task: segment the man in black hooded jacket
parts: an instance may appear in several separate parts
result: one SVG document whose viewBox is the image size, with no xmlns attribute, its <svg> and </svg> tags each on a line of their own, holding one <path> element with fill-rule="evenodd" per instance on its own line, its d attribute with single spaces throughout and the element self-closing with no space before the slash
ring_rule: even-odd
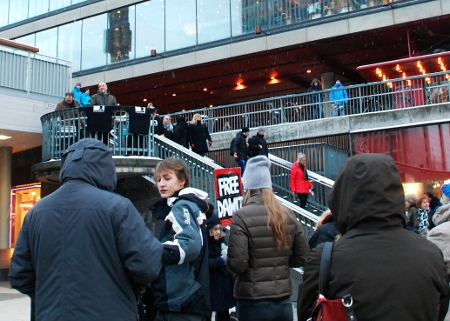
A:
<svg viewBox="0 0 450 321">
<path fill-rule="evenodd" d="M 342 236 L 334 244 L 332 252 L 328 299 L 340 298 L 348 294 L 352 296 L 354 312 L 358 321 L 387 321 L 412 320 L 417 321 L 444 320 L 449 302 L 449 294 L 447 274 L 442 254 L 439 248 L 421 236 L 405 229 L 405 197 L 399 172 L 392 158 L 382 154 L 361 154 L 349 158 L 340 171 L 328 199 L 329 207 L 335 219 L 338 229 Z M 300 286 L 297 306 L 298 320 L 303 321 L 308 319 L 318 297 L 319 266 L 323 245 L 319 245 L 311 254 L 305 266 L 303 282 Z"/>
<path fill-rule="evenodd" d="M 137 321 L 137 288 L 133 285 L 150 283 L 157 277 L 162 266 L 161 261 L 163 246 L 146 227 L 142 218 L 137 210 L 129 200 L 112 192 L 116 186 L 117 176 L 111 152 L 100 140 L 86 138 L 68 147 L 61 160 L 60 178 L 62 186 L 56 191 L 42 199 L 27 213 L 12 257 L 9 278 L 12 287 L 31 297 L 32 307 L 32 320 L 58 321 L 101 320 L 118 320 Z"/>
</svg>

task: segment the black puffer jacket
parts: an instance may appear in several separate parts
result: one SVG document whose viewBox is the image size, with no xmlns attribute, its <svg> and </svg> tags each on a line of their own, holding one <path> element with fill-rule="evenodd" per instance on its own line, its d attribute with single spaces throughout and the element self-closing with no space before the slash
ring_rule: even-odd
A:
<svg viewBox="0 0 450 321">
<path fill-rule="evenodd" d="M 248 152 L 246 137 L 243 133 L 244 132 L 238 132 L 236 135 L 235 139 L 233 140 L 232 149 L 232 153 L 236 152 L 238 154 L 238 158 L 242 159 L 247 160 Z"/>
<path fill-rule="evenodd" d="M 291 295 L 291 283 L 289 267 L 303 266 L 309 254 L 309 247 L 305 237 L 303 228 L 296 219 L 293 212 L 286 216 L 287 232 L 289 236 L 290 243 L 287 248 L 278 250 L 274 243 L 271 229 L 267 228 L 268 214 L 262 201 L 260 192 L 250 196 L 247 205 L 234 213 L 230 233 L 228 252 L 228 258 L 226 264 L 229 270 L 237 275 L 234 291 L 234 295 L 237 299 L 252 300 L 282 298 Z"/>
<path fill-rule="evenodd" d="M 109 149 L 100 140 L 84 139 L 68 148 L 61 161 L 61 178 L 62 186 L 52 194 L 40 200 L 26 215 L 11 262 L 9 278 L 12 287 L 30 296 L 36 304 L 35 314 L 36 320 L 54 321 L 103 320 L 124 320 L 135 321 L 137 317 L 137 293 L 134 284 L 147 284 L 158 276 L 161 266 L 162 245 L 147 228 L 139 213 L 129 200 L 111 192 L 116 187 L 116 175 L 115 166 Z"/>
<path fill-rule="evenodd" d="M 388 321 L 411 320 L 420 321 L 443 320 L 449 303 L 447 274 L 443 258 L 439 248 L 424 238 L 405 229 L 405 198 L 399 172 L 392 158 L 381 154 L 361 154 L 350 158 L 341 169 L 328 199 L 329 207 L 336 221 L 341 237 L 334 245 L 332 256 L 328 299 L 334 299 L 350 293 L 353 298 L 355 315 L 358 321 Z M 305 267 L 304 280 L 300 286 L 297 308 L 299 321 L 307 320 L 318 297 L 318 286 L 320 257 L 323 246 L 319 245 L 311 254 Z"/>
<path fill-rule="evenodd" d="M 260 155 L 268 156 L 268 152 L 267 143 L 264 137 L 264 135 L 256 134 L 250 138 L 248 142 L 249 144 L 249 151 L 250 149 L 249 157 L 252 157 Z"/>
<path fill-rule="evenodd" d="M 184 117 L 180 117 L 178 118 L 177 119 L 177 124 L 174 128 L 173 133 L 173 140 L 177 143 L 188 149 L 189 149 L 189 126 L 187 122 L 186 124 Z"/>
</svg>

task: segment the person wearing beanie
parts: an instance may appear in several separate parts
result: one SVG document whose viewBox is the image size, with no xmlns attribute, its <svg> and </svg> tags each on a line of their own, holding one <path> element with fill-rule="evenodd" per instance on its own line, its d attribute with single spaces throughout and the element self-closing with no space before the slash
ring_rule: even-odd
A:
<svg viewBox="0 0 450 321">
<path fill-rule="evenodd" d="M 238 276 L 234 287 L 234 296 L 237 300 L 237 317 L 239 321 L 254 321 L 256 315 L 259 321 L 276 320 L 293 321 L 292 303 L 290 298 L 292 291 L 289 268 L 303 266 L 309 256 L 309 247 L 302 227 L 291 210 L 280 204 L 273 193 L 270 170 L 270 160 L 265 156 L 256 156 L 248 160 L 246 170 L 243 177 L 243 183 L 245 191 L 242 208 L 233 213 L 233 219 L 230 228 L 230 236 L 228 246 L 228 257 L 226 263 L 229 270 Z"/>
<path fill-rule="evenodd" d="M 267 157 L 268 155 L 267 143 L 264 137 L 265 132 L 265 128 L 263 126 L 259 126 L 257 134 L 251 137 L 248 142 L 249 153 L 249 157 L 253 157 L 259 155 L 263 155 Z"/>
<path fill-rule="evenodd" d="M 234 277 L 226 267 L 225 264 L 227 257 L 228 246 L 225 240 L 225 233 L 222 225 L 217 215 L 212 215 L 205 223 L 209 232 L 208 237 L 209 270 L 210 290 L 210 294 L 212 310 L 216 311 L 215 316 L 215 321 L 229 321 L 230 319 L 229 309 L 230 309 L 236 306 L 236 299 L 233 297 Z"/>
<path fill-rule="evenodd" d="M 247 141 L 246 141 L 250 131 L 248 127 L 243 127 L 241 131 L 237 133 L 231 145 L 231 152 L 236 162 L 241 169 L 241 175 L 243 175 L 246 167 L 246 163 L 248 158 L 248 145 Z"/>
<path fill-rule="evenodd" d="M 76 100 L 81 106 L 82 99 L 82 95 L 83 93 L 81 91 L 81 83 L 79 82 L 77 82 L 75 86 L 72 88 L 71 92 L 72 92 L 74 96 L 74 100 Z"/>
</svg>

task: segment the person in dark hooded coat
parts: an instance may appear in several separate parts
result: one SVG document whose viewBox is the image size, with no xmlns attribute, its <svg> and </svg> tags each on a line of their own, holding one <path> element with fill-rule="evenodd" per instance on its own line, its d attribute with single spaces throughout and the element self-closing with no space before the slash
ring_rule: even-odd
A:
<svg viewBox="0 0 450 321">
<path fill-rule="evenodd" d="M 40 200 L 26 215 L 11 261 L 9 279 L 12 287 L 31 297 L 32 307 L 32 320 L 58 321 L 99 320 L 123 320 L 136 321 L 138 312 L 137 287 L 133 285 L 151 283 L 160 273 L 163 247 L 148 229 L 138 211 L 128 199 L 113 193 L 117 179 L 115 167 L 111 152 L 100 140 L 86 138 L 70 146 L 62 156 L 60 176 L 61 186 L 58 190 Z"/>
<path fill-rule="evenodd" d="M 328 198 L 328 205 L 335 219 L 339 232 L 343 235 L 334 244 L 332 252 L 328 299 L 335 299 L 350 294 L 353 298 L 353 310 L 358 321 L 391 321 L 408 320 L 423 321 L 444 319 L 449 302 L 449 293 L 446 266 L 439 248 L 422 237 L 405 229 L 405 214 L 404 192 L 399 172 L 392 158 L 382 154 L 360 154 L 349 158 L 340 171 Z M 319 266 L 323 245 L 319 245 L 311 254 L 304 268 L 303 282 L 299 287 L 299 293 L 297 305 L 298 321 L 306 321 L 309 317 L 318 297 Z"/>
</svg>

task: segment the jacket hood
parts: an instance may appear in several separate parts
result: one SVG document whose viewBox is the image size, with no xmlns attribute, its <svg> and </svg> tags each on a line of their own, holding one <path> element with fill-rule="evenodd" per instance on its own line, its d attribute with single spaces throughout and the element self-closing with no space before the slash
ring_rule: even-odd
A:
<svg viewBox="0 0 450 321">
<path fill-rule="evenodd" d="M 349 158 L 339 171 L 338 176 L 328 198 L 328 204 L 336 222 L 339 232 L 343 234 L 352 229 L 357 228 L 374 228 L 397 227 L 405 226 L 405 198 L 402 184 L 399 172 L 392 157 L 382 154 L 360 154 Z"/>
<path fill-rule="evenodd" d="M 319 79 L 315 78 L 313 78 L 313 80 L 311 82 L 311 86 L 314 86 L 314 82 L 318 82 L 318 85 L 316 86 L 320 86 L 321 85 L 321 81 Z"/>
<path fill-rule="evenodd" d="M 103 190 L 112 191 L 115 189 L 117 181 L 116 168 L 112 158 L 112 154 L 104 143 L 98 140 L 90 138 L 86 138 L 68 147 L 62 157 L 61 162 L 60 180 L 62 184 L 70 180 L 83 180 L 92 185 Z"/>
<path fill-rule="evenodd" d="M 334 85 L 333 88 L 336 88 L 343 87 L 342 83 L 338 83 Z"/>
</svg>

